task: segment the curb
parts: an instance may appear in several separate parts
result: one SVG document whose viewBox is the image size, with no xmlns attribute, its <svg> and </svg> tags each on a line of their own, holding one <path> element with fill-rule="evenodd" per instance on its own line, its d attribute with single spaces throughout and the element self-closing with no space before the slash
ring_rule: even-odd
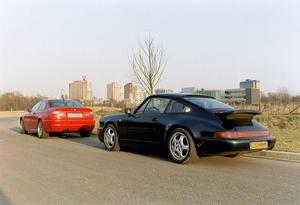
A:
<svg viewBox="0 0 300 205">
<path fill-rule="evenodd" d="M 278 160 L 289 161 L 296 162 L 300 163 L 300 153 L 287 152 L 277 151 L 268 151 L 264 150 L 264 151 L 257 152 L 245 154 L 242 155 L 248 157 L 260 158 L 271 159 Z"/>
</svg>

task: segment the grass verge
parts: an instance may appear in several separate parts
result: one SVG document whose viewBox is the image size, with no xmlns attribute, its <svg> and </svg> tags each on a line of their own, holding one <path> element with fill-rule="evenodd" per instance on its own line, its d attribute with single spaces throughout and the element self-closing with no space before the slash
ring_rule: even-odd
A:
<svg viewBox="0 0 300 205">
<path fill-rule="evenodd" d="M 274 150 L 281 151 L 292 152 L 296 152 L 300 153 L 300 116 L 298 115 L 261 115 L 256 118 L 258 122 L 259 122 L 269 129 L 272 135 L 275 136 L 277 141 Z"/>
</svg>

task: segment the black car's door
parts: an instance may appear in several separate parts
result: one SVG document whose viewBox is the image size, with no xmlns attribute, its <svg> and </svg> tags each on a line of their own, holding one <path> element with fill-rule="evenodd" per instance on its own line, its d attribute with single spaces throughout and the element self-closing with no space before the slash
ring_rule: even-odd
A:
<svg viewBox="0 0 300 205">
<path fill-rule="evenodd" d="M 128 116 L 123 123 L 119 124 L 119 129 L 124 130 L 126 134 L 121 136 L 123 140 L 137 142 L 148 142 L 157 143 L 161 142 L 162 135 L 164 130 L 164 125 L 161 120 L 164 114 L 164 112 L 170 101 L 170 99 L 161 97 L 153 97 L 148 100 L 149 101 L 144 103 L 144 105 L 132 115 Z"/>
</svg>

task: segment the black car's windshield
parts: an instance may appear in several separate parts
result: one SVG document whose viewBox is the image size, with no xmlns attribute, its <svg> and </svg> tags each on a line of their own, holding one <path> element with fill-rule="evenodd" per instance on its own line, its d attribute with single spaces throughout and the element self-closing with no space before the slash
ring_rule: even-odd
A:
<svg viewBox="0 0 300 205">
<path fill-rule="evenodd" d="M 234 110 L 234 108 L 222 102 L 212 98 L 199 97 L 195 96 L 190 96 L 188 97 L 184 97 L 184 99 L 203 108 L 209 110 L 217 111 L 218 110 Z"/>
<path fill-rule="evenodd" d="M 79 108 L 83 107 L 83 106 L 80 102 L 73 100 L 50 100 L 49 103 L 50 107 L 64 107 Z"/>
</svg>

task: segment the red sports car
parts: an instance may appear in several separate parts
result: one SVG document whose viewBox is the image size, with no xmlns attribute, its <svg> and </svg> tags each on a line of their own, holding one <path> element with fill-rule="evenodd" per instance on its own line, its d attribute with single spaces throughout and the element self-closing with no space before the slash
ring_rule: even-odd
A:
<svg viewBox="0 0 300 205">
<path fill-rule="evenodd" d="M 95 122 L 93 113 L 90 108 L 85 108 L 80 102 L 73 100 L 42 100 L 35 105 L 34 105 L 32 109 L 28 109 L 26 114 L 20 117 L 21 132 L 26 134 L 27 132 L 33 133 L 37 133 L 39 138 L 47 138 L 49 135 L 49 133 L 64 133 L 79 132 L 82 137 L 86 137 L 90 136 L 94 127 Z"/>
</svg>

